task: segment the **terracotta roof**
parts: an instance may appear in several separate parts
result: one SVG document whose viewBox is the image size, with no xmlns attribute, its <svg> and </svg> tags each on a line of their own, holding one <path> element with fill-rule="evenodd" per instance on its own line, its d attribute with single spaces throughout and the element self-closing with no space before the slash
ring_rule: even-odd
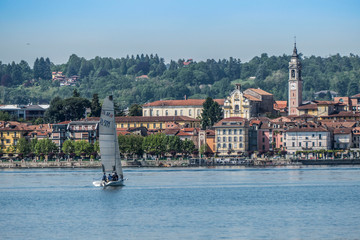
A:
<svg viewBox="0 0 360 240">
<path fill-rule="evenodd" d="M 340 112 L 336 114 L 327 115 L 329 116 L 327 117 L 360 117 L 360 113 L 356 113 L 344 111 Z"/>
<path fill-rule="evenodd" d="M 274 109 L 278 110 L 282 110 L 286 108 L 287 108 L 287 101 L 275 101 L 274 105 Z"/>
<path fill-rule="evenodd" d="M 315 127 L 317 128 L 311 127 L 300 127 L 302 128 L 297 127 L 296 128 L 292 128 L 287 130 L 286 132 L 328 132 L 330 131 L 322 127 Z"/>
<path fill-rule="evenodd" d="M 216 124 L 215 123 L 214 127 L 227 126 L 237 126 L 237 124 L 235 125 L 223 125 L 223 123 L 232 122 L 239 123 L 237 122 L 242 122 L 243 125 L 247 120 L 247 119 L 239 117 L 229 117 L 231 118 L 227 118 L 223 119 Z"/>
<path fill-rule="evenodd" d="M 194 136 L 190 133 L 181 131 L 177 134 L 175 135 L 177 136 Z"/>
<path fill-rule="evenodd" d="M 352 98 L 360 98 L 360 93 L 352 96 L 350 97 Z"/>
<path fill-rule="evenodd" d="M 213 130 L 208 129 L 207 131 L 206 129 L 206 135 L 209 136 L 215 136 L 215 131 Z"/>
<path fill-rule="evenodd" d="M 287 117 L 283 116 L 278 118 L 276 118 L 269 121 L 276 123 L 279 122 L 291 122 L 291 119 Z"/>
<path fill-rule="evenodd" d="M 185 116 L 128 116 L 124 117 L 115 117 L 115 119 L 116 123 L 125 122 L 174 122 L 185 121 L 198 122 L 202 121 L 200 119 L 196 119 Z"/>
<path fill-rule="evenodd" d="M 162 100 L 144 104 L 143 107 L 160 106 L 199 106 L 203 107 L 202 106 L 205 101 L 205 99 L 189 99 L 185 100 Z M 212 99 L 215 101 L 221 106 L 223 106 L 225 100 L 223 99 Z"/>
<path fill-rule="evenodd" d="M 243 96 L 251 101 L 261 101 L 261 100 L 251 95 L 247 94 L 243 94 Z"/>
<path fill-rule="evenodd" d="M 167 129 L 162 132 L 166 135 L 176 135 L 179 131 L 179 129 Z"/>
<path fill-rule="evenodd" d="M 334 134 L 350 134 L 352 132 L 352 128 L 338 128 L 334 129 Z"/>
<path fill-rule="evenodd" d="M 247 89 L 250 90 L 251 90 L 261 95 L 274 95 L 263 90 L 258 88 L 259 89 L 252 88 Z"/>
<path fill-rule="evenodd" d="M 351 128 L 355 126 L 357 122 L 355 121 L 348 121 L 344 122 L 344 121 L 339 122 L 325 121 L 320 121 L 322 125 L 324 125 L 328 127 L 338 128 L 342 127 Z"/>
<path fill-rule="evenodd" d="M 312 103 L 310 104 L 302 105 L 296 108 L 299 110 L 310 110 L 308 109 L 312 110 L 316 110 L 317 108 L 317 104 Z"/>
</svg>

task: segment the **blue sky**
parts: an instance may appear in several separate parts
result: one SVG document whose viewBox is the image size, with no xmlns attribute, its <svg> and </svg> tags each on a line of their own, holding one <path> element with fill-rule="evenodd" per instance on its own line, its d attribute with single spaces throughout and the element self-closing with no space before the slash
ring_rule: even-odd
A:
<svg viewBox="0 0 360 240">
<path fill-rule="evenodd" d="M 324 57 L 338 53 L 342 55 L 360 54 L 360 1 L 356 0 L 305 0 L 299 1 L 271 0 L 222 0 L 216 1 L 206 0 L 55 0 L 0 0 L 0 60 L 4 63 L 25 60 L 32 66 L 36 57 L 49 57 L 51 61 L 57 64 L 66 62 L 72 53 L 87 59 L 97 56 L 118 58 L 138 54 L 157 54 L 167 62 L 181 58 L 193 58 L 196 62 L 210 58 L 219 59 L 232 57 L 239 58 L 244 62 L 263 53 L 274 55 L 291 54 L 295 35 L 299 52 L 307 56 L 315 55 Z"/>
</svg>

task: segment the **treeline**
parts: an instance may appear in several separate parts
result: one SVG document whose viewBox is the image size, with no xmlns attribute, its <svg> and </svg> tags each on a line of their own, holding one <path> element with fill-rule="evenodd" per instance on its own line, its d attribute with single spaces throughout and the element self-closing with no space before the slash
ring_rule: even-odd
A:
<svg viewBox="0 0 360 240">
<path fill-rule="evenodd" d="M 101 99 L 110 94 L 114 96 L 116 102 L 122 107 L 127 107 L 134 103 L 142 104 L 146 102 L 165 99 L 202 98 L 210 97 L 215 98 L 224 98 L 234 89 L 233 83 L 241 83 L 244 89 L 251 88 L 260 88 L 273 94 L 277 100 L 287 100 L 288 65 L 291 55 L 273 56 L 269 57 L 266 53 L 256 57 L 245 63 L 233 58 L 218 60 L 210 59 L 198 62 L 186 59 L 181 59 L 165 64 L 164 59 L 156 55 L 143 55 L 129 56 L 122 58 L 104 58 L 98 57 L 88 60 L 73 54 L 65 64 L 56 65 L 51 63 L 49 59 L 40 58 L 36 60 L 32 69 L 24 60 L 19 63 L 4 64 L 0 63 L 0 78 L 3 89 L 0 93 L 1 99 L 4 104 L 48 103 L 56 96 L 63 98 L 70 97 L 75 87 L 64 86 L 60 87 L 58 82 L 51 82 L 51 71 L 62 71 L 66 76 L 79 75 L 80 79 L 76 87 L 84 98 L 90 99 L 94 93 L 98 93 Z M 340 96 L 351 96 L 359 92 L 360 70 L 360 59 L 358 55 L 341 56 L 338 54 L 324 58 L 312 56 L 303 58 L 300 53 L 303 70 L 304 87 L 303 92 L 304 100 L 313 100 L 314 93 L 321 90 L 330 90 L 338 92 Z"/>
<path fill-rule="evenodd" d="M 163 157 L 165 154 L 169 154 L 174 157 L 178 154 L 186 156 L 195 153 L 195 146 L 193 141 L 185 139 L 183 142 L 178 136 L 167 136 L 164 134 L 158 133 L 160 134 L 154 134 L 144 137 L 136 135 L 119 135 L 118 137 L 120 153 L 128 157 L 141 157 L 145 153 L 155 156 L 159 157 Z"/>
</svg>

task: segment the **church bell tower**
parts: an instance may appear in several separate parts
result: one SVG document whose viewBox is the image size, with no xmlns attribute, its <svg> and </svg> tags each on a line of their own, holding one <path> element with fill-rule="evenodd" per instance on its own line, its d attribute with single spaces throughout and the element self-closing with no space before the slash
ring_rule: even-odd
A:
<svg viewBox="0 0 360 240">
<path fill-rule="evenodd" d="M 299 107 L 302 103 L 302 90 L 303 82 L 301 78 L 301 63 L 299 59 L 299 57 L 297 53 L 296 42 L 294 44 L 293 54 L 289 63 L 289 79 L 288 84 L 288 115 L 298 115 L 298 112 L 297 107 Z"/>
</svg>

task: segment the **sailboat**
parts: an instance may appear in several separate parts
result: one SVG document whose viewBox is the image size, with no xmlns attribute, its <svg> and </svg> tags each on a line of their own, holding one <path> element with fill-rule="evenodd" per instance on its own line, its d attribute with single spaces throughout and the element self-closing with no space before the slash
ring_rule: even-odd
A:
<svg viewBox="0 0 360 240">
<path fill-rule="evenodd" d="M 124 186 L 123 170 L 122 169 L 118 141 L 116 131 L 116 126 L 115 119 L 113 97 L 108 95 L 103 101 L 100 119 L 99 126 L 99 139 L 101 160 L 102 166 L 102 170 L 104 175 L 102 181 L 95 181 L 92 183 L 96 186 L 106 187 L 109 186 Z M 107 176 L 107 174 L 114 176 L 116 176 L 110 179 Z"/>
</svg>

